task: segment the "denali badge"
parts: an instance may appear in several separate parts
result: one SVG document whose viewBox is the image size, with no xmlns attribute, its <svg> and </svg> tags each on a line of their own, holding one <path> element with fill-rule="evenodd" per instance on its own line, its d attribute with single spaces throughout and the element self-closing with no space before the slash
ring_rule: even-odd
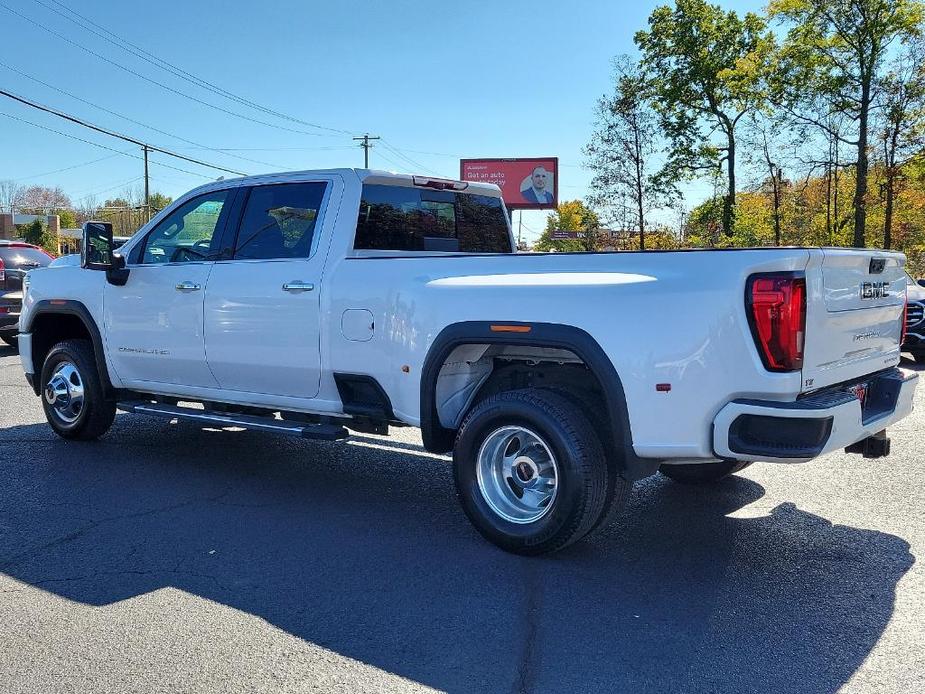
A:
<svg viewBox="0 0 925 694">
<path fill-rule="evenodd" d="M 888 286 L 888 282 L 864 282 L 860 284 L 861 298 L 864 299 L 871 299 L 884 298 L 889 296 Z"/>
</svg>

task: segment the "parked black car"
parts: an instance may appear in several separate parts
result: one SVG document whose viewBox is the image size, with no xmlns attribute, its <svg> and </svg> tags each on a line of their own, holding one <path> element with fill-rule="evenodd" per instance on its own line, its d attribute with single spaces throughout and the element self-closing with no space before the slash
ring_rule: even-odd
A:
<svg viewBox="0 0 925 694">
<path fill-rule="evenodd" d="M 911 354 L 919 364 L 925 363 L 925 291 L 924 280 L 916 280 L 909 276 L 907 290 L 906 337 L 902 346 L 903 351 Z"/>
<path fill-rule="evenodd" d="M 34 245 L 19 241 L 0 240 L 0 340 L 14 347 L 17 346 L 18 323 L 22 305 L 23 291 L 22 283 L 25 273 L 34 268 L 47 266 L 53 259 L 46 251 Z"/>
</svg>

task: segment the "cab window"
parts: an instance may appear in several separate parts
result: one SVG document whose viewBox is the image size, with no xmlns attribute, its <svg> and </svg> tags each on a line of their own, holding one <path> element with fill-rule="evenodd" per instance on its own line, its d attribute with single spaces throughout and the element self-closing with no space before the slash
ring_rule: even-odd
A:
<svg viewBox="0 0 925 694">
<path fill-rule="evenodd" d="M 214 259 L 213 246 L 217 241 L 219 222 L 226 205 L 230 201 L 231 191 L 224 190 L 208 193 L 190 200 L 180 206 L 168 215 L 147 237 L 140 262 L 144 264 L 157 264 L 191 262 Z"/>
<path fill-rule="evenodd" d="M 250 192 L 239 229 L 234 256 L 235 259 L 275 259 L 306 258 L 310 256 L 318 218 L 325 190 L 326 184 L 319 182 L 278 184 L 254 187 Z"/>
<path fill-rule="evenodd" d="M 380 184 L 365 184 L 363 188 L 354 246 L 358 250 L 395 251 L 428 251 L 470 253 L 509 253 L 513 251 L 507 216 L 500 198 L 469 193 Z"/>
</svg>

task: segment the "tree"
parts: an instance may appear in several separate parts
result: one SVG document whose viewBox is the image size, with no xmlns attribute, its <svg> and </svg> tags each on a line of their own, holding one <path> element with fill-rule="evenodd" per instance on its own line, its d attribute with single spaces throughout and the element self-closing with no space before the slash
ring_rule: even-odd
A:
<svg viewBox="0 0 925 694">
<path fill-rule="evenodd" d="M 624 55 L 615 60 L 615 86 L 613 95 L 601 97 L 597 105 L 597 118 L 595 131 L 584 151 L 589 160 L 588 164 L 594 173 L 591 183 L 593 193 L 589 199 L 592 204 L 609 212 L 612 219 L 623 214 L 626 200 L 632 201 L 632 211 L 639 234 L 640 249 L 645 249 L 646 213 L 654 208 L 669 203 L 677 191 L 676 186 L 652 164 L 659 150 L 660 130 L 657 114 L 648 101 L 643 98 L 645 81 L 640 69 L 629 57 Z"/>
<path fill-rule="evenodd" d="M 750 114 L 746 122 L 747 126 L 743 140 L 745 147 L 745 161 L 756 167 L 758 172 L 759 188 L 769 196 L 772 204 L 775 245 L 782 245 L 783 190 L 787 184 L 784 179 L 784 166 L 789 167 L 795 157 L 796 144 L 793 140 L 795 134 L 790 130 L 789 125 L 778 113 L 762 110 Z"/>
<path fill-rule="evenodd" d="M 881 80 L 880 87 L 881 125 L 879 135 L 882 147 L 884 182 L 882 187 L 885 198 L 883 230 L 883 247 L 888 250 L 892 244 L 892 229 L 896 197 L 904 181 L 904 165 L 914 157 L 925 153 L 925 48 L 920 43 L 911 44 L 895 60 L 890 70 Z"/>
<path fill-rule="evenodd" d="M 81 224 L 87 221 L 95 219 L 99 216 L 99 206 L 97 198 L 91 195 L 82 199 L 75 209 L 76 215 L 76 220 L 77 224 Z"/>
<path fill-rule="evenodd" d="M 58 240 L 56 235 L 52 234 L 45 224 L 39 219 L 35 219 L 23 228 L 22 235 L 24 241 L 41 247 L 53 254 L 58 254 Z"/>
<path fill-rule="evenodd" d="M 12 180 L 0 180 L 0 212 L 6 212 L 13 213 L 14 209 L 20 205 L 24 189 L 22 185 Z"/>
<path fill-rule="evenodd" d="M 149 204 L 151 208 L 151 213 L 154 214 L 167 207 L 172 202 L 172 198 L 156 191 L 149 194 Z"/>
<path fill-rule="evenodd" d="M 148 212 L 144 205 L 143 200 L 137 190 L 132 188 L 127 188 L 121 196 L 111 199 L 107 199 L 102 207 L 95 212 L 100 220 L 112 222 L 114 229 L 114 234 L 118 236 L 132 236 L 148 219 Z M 163 203 L 164 196 L 160 196 Z"/>
<path fill-rule="evenodd" d="M 44 186 L 35 185 L 24 189 L 19 207 L 33 214 L 56 214 L 57 210 L 71 208 L 71 201 L 65 192 L 59 187 L 52 188 Z"/>
<path fill-rule="evenodd" d="M 760 88 L 769 69 L 774 47 L 773 35 L 767 31 L 765 21 L 756 14 L 748 13 L 741 18 L 733 11 L 727 12 L 702 0 L 676 0 L 675 8 L 660 6 L 649 16 L 649 30 L 636 33 L 635 42 L 641 51 L 654 106 L 660 114 L 663 127 L 672 144 L 665 174 L 678 179 L 706 169 L 726 168 L 727 190 L 723 200 L 722 225 L 725 234 L 732 235 L 736 197 L 736 126 L 741 118 L 761 105 L 765 97 Z"/>
<path fill-rule="evenodd" d="M 548 215 L 546 227 L 534 247 L 537 251 L 597 251 L 600 234 L 600 224 L 598 214 L 592 210 L 581 200 L 574 200 L 560 203 L 556 210 Z M 575 232 L 575 238 L 555 239 L 553 235 L 555 231 Z"/>
<path fill-rule="evenodd" d="M 72 229 L 77 227 L 77 220 L 75 212 L 69 209 L 65 209 L 57 211 L 59 218 L 60 228 L 65 229 Z"/>
<path fill-rule="evenodd" d="M 844 113 L 857 125 L 854 138 L 830 132 L 842 142 L 856 148 L 853 246 L 866 246 L 866 222 L 869 163 L 869 135 L 872 109 L 878 97 L 878 74 L 892 44 L 898 40 L 909 41 L 919 37 L 924 14 L 922 3 L 915 0 L 772 0 L 769 9 L 770 14 L 791 24 L 783 50 L 784 80 L 800 87 L 782 95 L 781 101 L 795 116 L 828 131 L 827 122 L 800 112 L 799 105 L 805 99 L 823 95 L 830 100 L 833 110 Z"/>
</svg>

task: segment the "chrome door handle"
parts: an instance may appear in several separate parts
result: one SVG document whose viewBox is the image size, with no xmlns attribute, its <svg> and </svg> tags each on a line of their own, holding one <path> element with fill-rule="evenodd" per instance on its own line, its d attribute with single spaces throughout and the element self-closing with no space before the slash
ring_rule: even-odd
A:
<svg viewBox="0 0 925 694">
<path fill-rule="evenodd" d="M 287 292 L 296 293 L 301 292 L 312 291 L 315 286 L 311 283 L 300 281 L 291 281 L 282 285 L 282 289 Z"/>
<path fill-rule="evenodd" d="M 176 285 L 176 290 L 182 292 L 188 292 L 197 291 L 201 289 L 201 285 L 189 281 L 185 281 Z"/>
</svg>

